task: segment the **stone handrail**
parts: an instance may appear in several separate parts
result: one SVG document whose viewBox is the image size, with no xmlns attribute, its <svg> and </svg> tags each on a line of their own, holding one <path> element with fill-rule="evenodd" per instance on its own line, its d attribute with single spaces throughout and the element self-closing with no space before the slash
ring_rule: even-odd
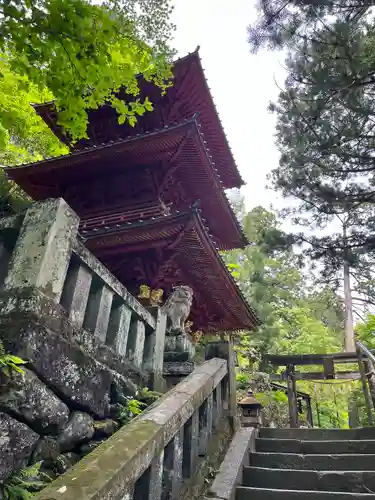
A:
<svg viewBox="0 0 375 500">
<path fill-rule="evenodd" d="M 166 319 L 160 308 L 145 309 L 109 271 L 105 266 L 97 260 L 78 239 L 79 218 L 61 198 L 33 204 L 26 212 L 23 218 L 11 217 L 0 220 L 0 236 L 13 227 L 16 231 L 15 241 L 2 246 L 0 256 L 0 277 L 2 282 L 2 293 L 14 298 L 22 296 L 31 290 L 47 297 L 52 302 L 65 310 L 72 324 L 91 333 L 101 342 L 112 348 L 120 356 L 126 357 L 137 368 L 153 374 L 153 378 L 162 377 Z M 6 306 L 2 310 L 9 310 Z"/>
<path fill-rule="evenodd" d="M 166 499 L 175 500 L 183 498 L 184 483 L 190 478 L 194 478 L 199 466 L 199 458 L 206 455 L 213 432 L 219 425 L 222 420 L 228 419 L 230 411 L 230 386 L 231 362 L 224 359 L 212 358 L 194 370 L 194 372 L 167 393 L 146 412 L 121 429 L 93 452 L 83 459 L 66 474 L 58 479 L 37 495 L 36 500 L 159 500 Z"/>
</svg>

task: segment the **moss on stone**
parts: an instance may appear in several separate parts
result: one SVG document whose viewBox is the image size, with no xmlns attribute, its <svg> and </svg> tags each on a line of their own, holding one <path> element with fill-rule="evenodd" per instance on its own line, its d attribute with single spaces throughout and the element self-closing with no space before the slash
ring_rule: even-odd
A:
<svg viewBox="0 0 375 500">
<path fill-rule="evenodd" d="M 162 438 L 162 426 L 146 420 L 142 421 L 136 419 L 121 429 L 73 467 L 66 475 L 60 477 L 36 496 L 35 500 L 55 500 L 63 498 L 60 491 L 64 491 L 63 500 L 90 500 L 99 499 L 103 500 L 120 497 L 121 492 L 126 491 L 127 485 L 131 485 L 139 475 L 147 469 L 157 449 L 161 446 Z"/>
</svg>

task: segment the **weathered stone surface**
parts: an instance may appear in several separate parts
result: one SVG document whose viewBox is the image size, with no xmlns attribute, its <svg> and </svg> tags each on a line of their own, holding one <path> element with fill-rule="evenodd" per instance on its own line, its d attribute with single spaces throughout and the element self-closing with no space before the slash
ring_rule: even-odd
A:
<svg viewBox="0 0 375 500">
<path fill-rule="evenodd" d="M 103 440 L 93 441 L 91 441 L 80 446 L 78 451 L 81 456 L 84 456 L 90 453 L 95 449 L 103 442 L 106 440 L 104 438 Z"/>
<path fill-rule="evenodd" d="M 31 286 L 35 286 L 46 295 L 52 297 L 58 302 L 60 298 L 71 253 L 71 246 L 78 230 L 79 221 L 78 217 L 66 203 L 63 199 L 52 199 L 38 203 L 34 203 L 27 211 L 23 221 L 18 239 L 13 252 L 4 286 L 5 290 L 18 289 L 24 289 Z"/>
<path fill-rule="evenodd" d="M 285 489 L 281 491 L 274 489 L 260 489 L 254 488 L 238 487 L 237 489 L 236 500 L 250 500 L 254 499 L 259 500 L 311 500 L 315 499 L 324 500 L 369 500 L 374 498 L 373 493 L 365 494 L 326 492 L 319 492 L 319 495 L 315 492 L 292 490 Z"/>
<path fill-rule="evenodd" d="M 80 460 L 80 456 L 74 453 L 70 452 L 59 455 L 54 462 L 54 467 L 57 473 L 62 474 L 66 473 L 68 470 Z"/>
<path fill-rule="evenodd" d="M 350 470 L 354 471 L 361 470 L 375 470 L 375 454 L 357 455 L 359 454 L 343 454 L 321 455 L 308 455 L 273 453 L 252 453 L 250 457 L 250 464 L 256 467 L 286 469 L 311 470 Z"/>
<path fill-rule="evenodd" d="M 177 351 L 165 351 L 164 354 L 164 362 L 185 362 L 189 360 L 189 353 L 186 351 L 181 352 Z"/>
<path fill-rule="evenodd" d="M 31 460 L 32 463 L 43 461 L 48 464 L 54 461 L 60 453 L 60 448 L 56 440 L 57 439 L 47 436 L 41 438 L 36 445 L 33 452 Z"/>
<path fill-rule="evenodd" d="M 0 335 L 7 344 L 6 348 L 13 352 L 14 346 L 14 340 L 18 338 L 18 334 L 21 329 L 33 327 L 36 323 L 38 329 L 42 326 L 57 333 L 58 337 L 79 346 L 90 356 L 98 362 L 128 378 L 138 385 L 146 385 L 149 375 L 136 367 L 122 356 L 118 355 L 108 346 L 101 343 L 97 337 L 81 328 L 77 328 L 69 319 L 68 314 L 63 308 L 53 303 L 51 299 L 39 293 L 34 288 L 24 293 L 20 294 L 15 290 L 13 295 L 9 293 L 5 294 L 0 291 Z"/>
<path fill-rule="evenodd" d="M 119 424 L 113 420 L 109 419 L 105 419 L 107 420 L 95 421 L 94 422 L 94 430 L 95 432 L 94 437 L 95 439 L 103 437 L 108 437 L 118 430 L 119 426 Z"/>
<path fill-rule="evenodd" d="M 249 464 L 249 450 L 254 449 L 255 439 L 257 432 L 254 428 L 241 428 L 235 434 L 218 472 L 208 492 L 210 497 L 216 497 L 225 500 L 230 500 L 234 499 L 236 487 L 241 483 L 243 466 Z"/>
<path fill-rule="evenodd" d="M 81 260 L 84 263 L 98 275 L 105 284 L 124 300 L 124 302 L 129 308 L 135 312 L 137 317 L 141 318 L 150 328 L 155 329 L 156 323 L 154 318 L 140 303 L 136 298 L 132 296 L 122 284 L 113 275 L 80 241 L 77 240 L 73 242 L 73 251 Z"/>
<path fill-rule="evenodd" d="M 27 465 L 35 444 L 39 440 L 39 435 L 23 423 L 21 423 L 4 413 L 0 413 L 0 481 L 5 480 L 13 472 Z"/>
<path fill-rule="evenodd" d="M 136 320 L 130 325 L 130 329 L 128 337 L 127 350 L 127 358 L 131 360 L 134 365 L 140 368 L 142 367 L 144 349 L 145 341 L 145 324 L 140 320 Z"/>
<path fill-rule="evenodd" d="M 14 415 L 22 421 L 26 421 L 30 426 L 41 434 L 52 433 L 56 433 L 67 423 L 69 416 L 69 408 L 31 371 L 25 368 L 23 373 L 14 373 L 11 379 L 9 379 L 7 385 L 3 387 L 0 393 L 0 407 Z"/>
<path fill-rule="evenodd" d="M 275 469 L 267 469 L 251 467 L 244 467 L 243 476 L 243 485 L 251 487 L 266 488 L 272 485 L 272 489 L 285 489 L 286 485 L 289 489 L 298 490 L 324 491 L 362 493 L 366 493 L 370 491 L 375 491 L 375 472 L 369 471 L 322 471 Z"/>
<path fill-rule="evenodd" d="M 262 428 L 260 431 L 260 438 L 292 439 L 312 440 L 313 441 L 326 439 L 335 441 L 340 440 L 352 440 L 357 439 L 368 440 L 375 439 L 375 427 L 370 427 L 366 428 L 346 429 L 322 429 L 318 428 L 308 429 L 301 428 L 297 429 L 283 428 Z"/>
<path fill-rule="evenodd" d="M 68 422 L 58 437 L 58 442 L 62 451 L 72 450 L 77 444 L 90 440 L 94 434 L 94 422 L 91 416 L 82 412 L 73 412 Z"/>
<path fill-rule="evenodd" d="M 165 338 L 167 318 L 162 308 L 151 308 L 148 310 L 152 311 L 156 319 L 156 329 L 147 335 L 145 341 L 144 353 L 143 368 L 147 371 L 153 374 L 154 377 L 161 377 L 163 372 Z"/>
<path fill-rule="evenodd" d="M 197 369 L 184 382 L 157 401 L 154 406 L 139 417 L 123 427 L 101 445 L 100 451 L 90 454 L 84 458 L 78 467 L 59 478 L 51 485 L 47 486 L 38 496 L 38 500 L 56 500 L 62 498 L 58 490 L 64 486 L 64 500 L 84 500 L 124 498 L 124 492 L 129 491 L 139 477 L 146 471 L 157 452 L 163 449 L 213 390 L 215 383 L 226 375 L 227 369 L 226 360 L 212 359 Z M 225 443 L 229 442 L 226 437 Z"/>
<path fill-rule="evenodd" d="M 100 419 L 109 415 L 110 392 L 113 379 L 111 371 L 86 353 L 74 343 L 68 341 L 60 335 L 32 321 L 22 323 L 8 324 L 9 330 L 2 324 L 0 332 L 7 349 L 29 362 L 33 369 L 41 379 L 48 381 L 49 386 L 62 395 L 65 400 L 71 400 L 75 407 L 92 413 Z"/>
<path fill-rule="evenodd" d="M 327 440 L 316 440 L 318 441 L 306 440 L 308 441 L 293 439 L 277 439 L 261 438 L 257 440 L 256 448 L 258 452 L 264 452 L 290 453 L 307 454 L 336 454 L 347 453 L 370 454 L 375 454 L 375 440 L 339 440 L 335 441 Z"/>
<path fill-rule="evenodd" d="M 188 361 L 184 362 L 168 361 L 169 362 L 164 362 L 164 366 L 163 371 L 164 376 L 186 376 L 192 373 L 194 369 L 195 365 L 194 362 Z"/>
</svg>

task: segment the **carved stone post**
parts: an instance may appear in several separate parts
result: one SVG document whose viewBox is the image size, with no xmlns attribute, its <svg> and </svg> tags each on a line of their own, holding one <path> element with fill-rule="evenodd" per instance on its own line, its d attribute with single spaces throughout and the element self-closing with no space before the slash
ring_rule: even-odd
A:
<svg viewBox="0 0 375 500">
<path fill-rule="evenodd" d="M 165 392 L 165 380 L 163 377 L 164 351 L 165 345 L 165 338 L 167 321 L 167 317 L 163 309 L 159 307 L 151 307 L 147 309 L 152 313 L 156 320 L 156 325 L 155 330 L 146 333 L 144 352 L 144 360 L 143 369 L 151 374 L 151 383 L 153 390 L 160 392 Z"/>
<path fill-rule="evenodd" d="M 79 218 L 67 204 L 64 200 L 60 198 L 33 204 L 27 211 L 9 264 L 8 273 L 4 281 L 4 290 L 24 290 L 34 288 L 51 298 L 56 302 L 59 302 L 62 292 L 67 270 L 71 255 L 71 247 L 78 230 Z"/>
<path fill-rule="evenodd" d="M 184 429 L 183 426 L 168 444 L 164 451 L 163 487 L 162 500 L 179 500 L 182 483 L 183 444 Z"/>
<path fill-rule="evenodd" d="M 164 449 L 159 455 L 155 456 L 146 472 L 140 477 L 135 486 L 133 498 L 135 500 L 161 500 L 162 496 L 162 485 L 163 471 L 164 453 Z"/>
<path fill-rule="evenodd" d="M 237 414 L 236 388 L 235 359 L 232 347 L 230 343 L 226 341 L 220 341 L 218 342 L 211 342 L 206 345 L 205 359 L 208 360 L 216 357 L 219 358 L 226 359 L 228 364 L 228 374 L 223 380 L 221 389 L 223 400 L 222 399 L 224 410 L 227 405 L 227 414 L 230 420 L 234 432 L 240 427 L 240 423 Z"/>
<path fill-rule="evenodd" d="M 145 338 L 145 325 L 141 319 L 135 319 L 131 324 L 128 338 L 127 351 L 126 355 L 129 360 L 133 362 L 136 367 L 142 368 L 144 348 Z"/>
<path fill-rule="evenodd" d="M 185 424 L 184 428 L 183 449 L 183 478 L 191 478 L 194 472 L 198 457 L 199 435 L 199 410 L 196 410 L 190 418 Z"/>
<path fill-rule="evenodd" d="M 219 421 L 222 416 L 222 401 L 221 384 L 219 384 L 216 388 L 213 393 L 213 429 L 216 429 Z"/>
<path fill-rule="evenodd" d="M 115 304 L 112 309 L 109 324 L 106 341 L 107 345 L 113 347 L 117 353 L 121 356 L 125 356 L 127 347 L 128 337 L 130 326 L 132 312 L 125 304 L 119 303 L 121 304 Z"/>
<path fill-rule="evenodd" d="M 93 275 L 91 271 L 88 267 L 77 262 L 69 267 L 65 284 L 61 300 L 61 304 L 65 310 L 69 312 L 69 318 L 79 329 L 83 325 Z"/>
<path fill-rule="evenodd" d="M 213 415 L 213 394 L 210 394 L 206 400 L 200 408 L 199 415 L 200 424 L 199 441 L 199 455 L 202 456 L 206 455 L 208 444 L 209 439 L 212 433 Z"/>
</svg>

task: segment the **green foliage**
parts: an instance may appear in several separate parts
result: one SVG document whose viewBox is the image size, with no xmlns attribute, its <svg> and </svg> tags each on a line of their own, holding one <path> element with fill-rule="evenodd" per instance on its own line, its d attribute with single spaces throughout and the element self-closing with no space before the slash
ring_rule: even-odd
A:
<svg viewBox="0 0 375 500">
<path fill-rule="evenodd" d="M 256 393 L 256 399 L 261 403 L 263 407 L 262 411 L 263 419 L 263 425 L 267 426 L 271 424 L 271 423 L 277 427 L 286 427 L 288 424 L 288 401 L 287 397 L 284 392 L 280 391 L 275 391 L 269 390 L 265 392 L 260 392 Z"/>
<path fill-rule="evenodd" d="M 369 349 L 375 349 L 375 314 L 369 314 L 364 322 L 358 323 L 356 326 L 356 335 L 359 340 Z"/>
<path fill-rule="evenodd" d="M 131 421 L 134 418 L 142 413 L 147 405 L 144 403 L 134 398 L 127 397 L 124 402 L 121 406 L 120 411 L 117 418 L 121 425 L 124 425 Z"/>
<path fill-rule="evenodd" d="M 45 487 L 47 483 L 51 482 L 51 478 L 40 470 L 42 462 L 39 462 L 31 466 L 21 470 L 9 478 L 6 482 L 0 489 L 1 492 L 5 500 L 30 500 L 34 497 L 33 493 L 41 490 Z"/>
<path fill-rule="evenodd" d="M 134 125 L 136 118 L 153 108 L 147 97 L 140 99 L 136 76 L 141 73 L 146 80 L 155 83 L 161 90 L 165 89 L 165 81 L 171 76 L 170 67 L 171 53 L 168 43 L 174 28 L 170 21 L 171 6 L 169 0 L 107 0 L 100 3 L 93 0 L 0 0 L 0 51 L 6 55 L 6 62 L 13 75 L 9 84 L 14 87 L 22 85 L 26 91 L 29 86 L 45 94 L 45 98 L 53 98 L 59 113 L 59 122 L 68 132 L 73 141 L 86 136 L 87 121 L 87 111 L 107 103 L 115 108 L 119 116 L 119 122 Z M 5 102 L 5 112 L 0 112 L 0 142 L 3 146 L 9 142 L 11 135 L 8 126 L 17 103 Z M 127 101 L 120 100 L 117 93 L 124 88 L 130 97 Z M 0 78 L 5 82 L 9 79 L 9 74 L 0 74 Z"/>
<path fill-rule="evenodd" d="M 341 19 L 351 22 L 362 18 L 371 13 L 371 9 L 375 4 L 373 0 L 298 0 L 258 0 L 258 18 L 249 28 L 249 41 L 254 53 L 263 47 L 275 49 L 286 48 L 293 48 L 296 43 L 304 40 L 319 41 L 316 37 L 316 30 L 324 26 L 328 26 L 334 19 Z"/>
<path fill-rule="evenodd" d="M 374 141 L 373 126 L 374 99 L 373 92 L 375 64 L 374 50 L 375 24 L 372 10 L 375 2 L 320 0 L 288 0 L 259 0 L 259 20 L 250 28 L 250 41 L 254 50 L 262 46 L 287 49 L 285 64 L 287 76 L 277 102 L 269 107 L 277 116 L 277 143 L 281 154 L 278 168 L 274 169 L 271 176 L 273 186 L 291 201 L 283 215 L 298 226 L 296 237 L 307 255 L 318 262 L 317 268 L 322 281 L 337 289 L 341 287 L 344 263 L 349 270 L 352 281 L 353 308 L 360 316 L 374 306 L 375 289 L 372 271 L 375 260 L 373 229 L 375 168 L 373 158 Z"/>
<path fill-rule="evenodd" d="M 236 374 L 236 383 L 237 389 L 243 390 L 247 390 L 249 388 L 250 382 L 250 374 L 248 373 L 240 372 Z"/>
<path fill-rule="evenodd" d="M 32 102 L 42 102 L 52 99 L 52 94 L 45 88 L 40 88 L 34 84 L 25 76 L 15 73 L 11 68 L 11 59 L 3 53 L 0 57 L 0 121 L 3 131 L 3 142 L 0 148 L 0 163 L 9 166 L 41 160 L 46 157 L 57 156 L 67 152 L 67 148 L 60 143 L 41 118 L 37 116 L 30 104 Z"/>
<path fill-rule="evenodd" d="M 0 373 L 10 377 L 13 370 L 20 373 L 24 373 L 20 366 L 25 364 L 26 362 L 20 358 L 16 356 L 6 353 L 3 345 L 0 340 Z"/>
<path fill-rule="evenodd" d="M 146 387 L 145 387 L 141 389 L 142 390 L 138 393 L 137 397 L 140 402 L 145 404 L 147 407 L 150 406 L 158 400 L 163 394 L 159 392 L 150 390 Z"/>
<path fill-rule="evenodd" d="M 306 274 L 301 256 L 295 253 L 287 235 L 280 230 L 276 215 L 259 206 L 243 216 L 244 231 L 252 244 L 244 250 L 237 250 L 225 253 L 224 258 L 231 270 L 236 269 L 237 277 L 246 296 L 257 312 L 262 322 L 260 328 L 249 336 L 244 334 L 235 339 L 241 364 L 242 352 L 245 359 L 255 360 L 268 352 L 307 352 L 306 349 L 317 349 L 321 352 L 341 349 L 343 311 L 340 299 L 328 288 L 314 288 L 313 281 L 314 277 Z"/>
<path fill-rule="evenodd" d="M 233 338 L 239 361 L 237 377 L 237 389 L 244 391 L 251 386 L 264 406 L 265 423 L 283 426 L 287 423 L 288 407 L 284 392 L 272 391 L 269 375 L 260 371 L 260 361 L 265 354 L 296 354 L 341 352 L 343 348 L 343 306 L 341 298 L 330 288 L 318 284 L 315 276 L 306 267 L 303 256 L 295 251 L 292 240 L 280 230 L 279 220 L 275 214 L 260 207 L 255 208 L 246 214 L 240 204 L 236 208 L 241 214 L 245 232 L 251 244 L 248 248 L 225 253 L 224 258 L 232 271 L 238 273 L 237 278 L 247 298 L 264 322 L 256 332 L 242 332 Z M 334 389 L 307 382 L 297 382 L 298 389 L 311 395 L 313 401 L 314 423 L 318 426 L 318 414 L 315 404 L 318 400 L 320 425 L 330 427 L 337 425 L 343 427 L 348 425 L 348 411 L 349 391 L 346 386 L 353 388 L 357 385 L 345 384 Z M 317 371 L 316 367 L 299 367 L 299 371 Z M 301 419 L 306 421 L 306 415 L 302 415 Z"/>
</svg>

